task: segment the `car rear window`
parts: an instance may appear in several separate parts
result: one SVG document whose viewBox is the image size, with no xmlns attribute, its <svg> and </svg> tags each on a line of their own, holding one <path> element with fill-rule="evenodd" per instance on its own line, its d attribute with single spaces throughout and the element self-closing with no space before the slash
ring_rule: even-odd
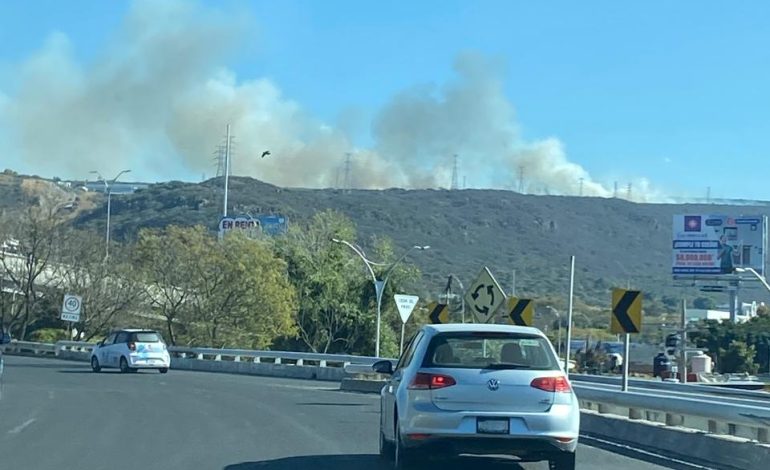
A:
<svg viewBox="0 0 770 470">
<path fill-rule="evenodd" d="M 508 333 L 463 332 L 439 334 L 432 339 L 423 362 L 423 367 L 458 368 L 474 368 L 483 369 L 488 368 L 511 369 L 551 370 L 559 370 L 559 365 L 548 340 L 536 335 Z"/>
<path fill-rule="evenodd" d="M 136 342 L 146 343 L 150 343 L 161 342 L 161 338 L 159 334 L 155 332 L 138 332 L 132 334 L 131 341 Z"/>
</svg>

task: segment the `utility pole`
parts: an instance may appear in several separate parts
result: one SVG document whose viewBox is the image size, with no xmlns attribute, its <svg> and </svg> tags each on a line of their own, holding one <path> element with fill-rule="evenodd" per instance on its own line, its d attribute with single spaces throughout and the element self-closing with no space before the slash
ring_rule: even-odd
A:
<svg viewBox="0 0 770 470">
<path fill-rule="evenodd" d="M 458 178 L 459 180 L 458 171 L 458 156 L 456 153 L 453 158 L 454 158 L 453 163 L 453 167 L 451 183 L 450 189 L 453 190 L 458 190 L 459 188 L 459 183 Z"/>
<path fill-rule="evenodd" d="M 463 189 L 466 189 L 467 187 L 467 183 L 466 185 L 467 180 L 467 176 L 463 176 Z"/>
<path fill-rule="evenodd" d="M 681 316 L 681 344 L 680 365 L 679 370 L 681 374 L 681 383 L 687 383 L 687 312 L 687 306 L 686 299 L 682 299 Z"/>
<path fill-rule="evenodd" d="M 524 177 L 525 169 L 524 165 L 519 165 L 518 170 L 519 181 L 518 182 L 518 192 L 522 194 L 524 194 Z"/>
<path fill-rule="evenodd" d="M 707 204 L 710 204 L 711 202 L 711 186 L 707 187 L 706 198 Z"/>
<path fill-rule="evenodd" d="M 579 180 L 579 196 L 581 197 L 583 196 L 584 178 L 581 177 Z"/>
<path fill-rule="evenodd" d="M 627 200 L 631 201 L 632 197 L 632 183 L 628 183 L 627 188 Z"/>
<path fill-rule="evenodd" d="M 225 162 L 224 164 L 225 156 L 225 145 L 218 145 L 216 151 L 214 152 L 216 164 L 216 176 L 220 177 L 224 176 L 225 168 Z"/>
<path fill-rule="evenodd" d="M 618 183 L 616 180 L 614 183 L 614 187 L 613 198 L 618 198 Z"/>
<path fill-rule="evenodd" d="M 349 193 L 352 188 L 351 173 L 351 159 L 352 155 L 349 151 L 346 155 L 344 170 L 344 191 Z"/>
<path fill-rule="evenodd" d="M 227 124 L 226 131 L 225 157 L 224 172 L 224 194 L 223 213 L 223 217 L 227 217 L 228 211 L 228 199 L 229 181 L 231 160 L 230 157 L 231 133 L 231 128 L 230 124 Z"/>
</svg>

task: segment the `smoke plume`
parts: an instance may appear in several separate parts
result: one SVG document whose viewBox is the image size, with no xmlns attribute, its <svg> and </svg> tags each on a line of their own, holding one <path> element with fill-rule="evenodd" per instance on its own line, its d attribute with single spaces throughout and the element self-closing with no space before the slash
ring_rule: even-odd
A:
<svg viewBox="0 0 770 470">
<path fill-rule="evenodd" d="M 247 25 L 240 17 L 204 8 L 192 2 L 174 1 L 159 2 L 137 1 L 98 59 L 85 63 L 77 59 L 67 35 L 54 32 L 38 52 L 14 68 L 14 90 L 0 90 L 0 124 L 9 136 L 0 152 L 20 157 L 22 170 L 69 178 L 82 178 L 96 168 L 106 175 L 130 167 L 135 179 L 164 180 L 215 172 L 212 153 L 222 142 L 226 122 L 231 124 L 235 138 L 233 174 L 251 176 L 284 186 L 325 187 L 339 185 L 346 152 L 352 152 L 351 180 L 357 188 L 411 187 L 449 187 L 453 154 L 459 155 L 462 174 L 475 187 L 517 188 L 521 180 L 527 191 L 577 195 L 581 184 L 584 195 L 607 196 L 612 193 L 593 179 L 581 166 L 568 160 L 560 140 L 523 141 L 518 131 L 514 109 L 504 94 L 501 65 L 476 53 L 459 54 L 454 64 L 455 78 L 443 86 L 417 86 L 400 92 L 376 114 L 371 124 L 372 148 L 357 148 L 345 131 L 313 118 L 268 79 L 242 79 L 223 66 L 234 52 Z M 260 158 L 266 148 L 272 152 L 269 158 Z"/>
</svg>

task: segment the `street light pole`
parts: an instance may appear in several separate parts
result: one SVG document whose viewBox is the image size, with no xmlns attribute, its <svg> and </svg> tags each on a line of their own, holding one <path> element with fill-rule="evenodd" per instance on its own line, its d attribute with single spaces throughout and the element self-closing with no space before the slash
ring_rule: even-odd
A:
<svg viewBox="0 0 770 470">
<path fill-rule="evenodd" d="M 98 171 L 91 171 L 90 173 L 97 175 L 99 181 L 100 181 L 104 184 L 107 195 L 107 211 L 106 228 L 105 241 L 106 239 L 105 248 L 105 260 L 109 259 L 109 250 L 111 235 L 110 227 L 111 219 L 111 191 L 112 187 L 117 181 L 119 177 L 126 173 L 128 173 L 132 170 L 121 170 L 113 179 L 108 182 Z"/>
<path fill-rule="evenodd" d="M 390 275 L 398 264 L 406 258 L 412 251 L 417 250 L 423 251 L 429 249 L 431 246 L 421 246 L 415 245 L 410 248 L 399 258 L 390 265 L 385 274 L 382 280 L 378 279 L 372 267 L 375 263 L 366 258 L 365 254 L 359 248 L 347 241 L 334 238 L 333 242 L 343 244 L 347 246 L 357 254 L 364 262 L 372 278 L 375 289 L 377 308 L 376 331 L 375 356 L 380 357 L 381 320 L 382 312 L 381 313 L 382 299 L 385 288 L 389 279 Z"/>
</svg>

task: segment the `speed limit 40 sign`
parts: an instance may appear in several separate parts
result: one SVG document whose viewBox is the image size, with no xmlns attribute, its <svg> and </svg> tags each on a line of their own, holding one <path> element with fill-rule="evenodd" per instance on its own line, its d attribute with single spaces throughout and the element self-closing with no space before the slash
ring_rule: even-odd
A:
<svg viewBox="0 0 770 470">
<path fill-rule="evenodd" d="M 69 294 L 65 294 L 63 302 L 61 316 L 61 320 L 73 322 L 79 322 L 82 308 L 82 299 L 80 296 Z"/>
</svg>

